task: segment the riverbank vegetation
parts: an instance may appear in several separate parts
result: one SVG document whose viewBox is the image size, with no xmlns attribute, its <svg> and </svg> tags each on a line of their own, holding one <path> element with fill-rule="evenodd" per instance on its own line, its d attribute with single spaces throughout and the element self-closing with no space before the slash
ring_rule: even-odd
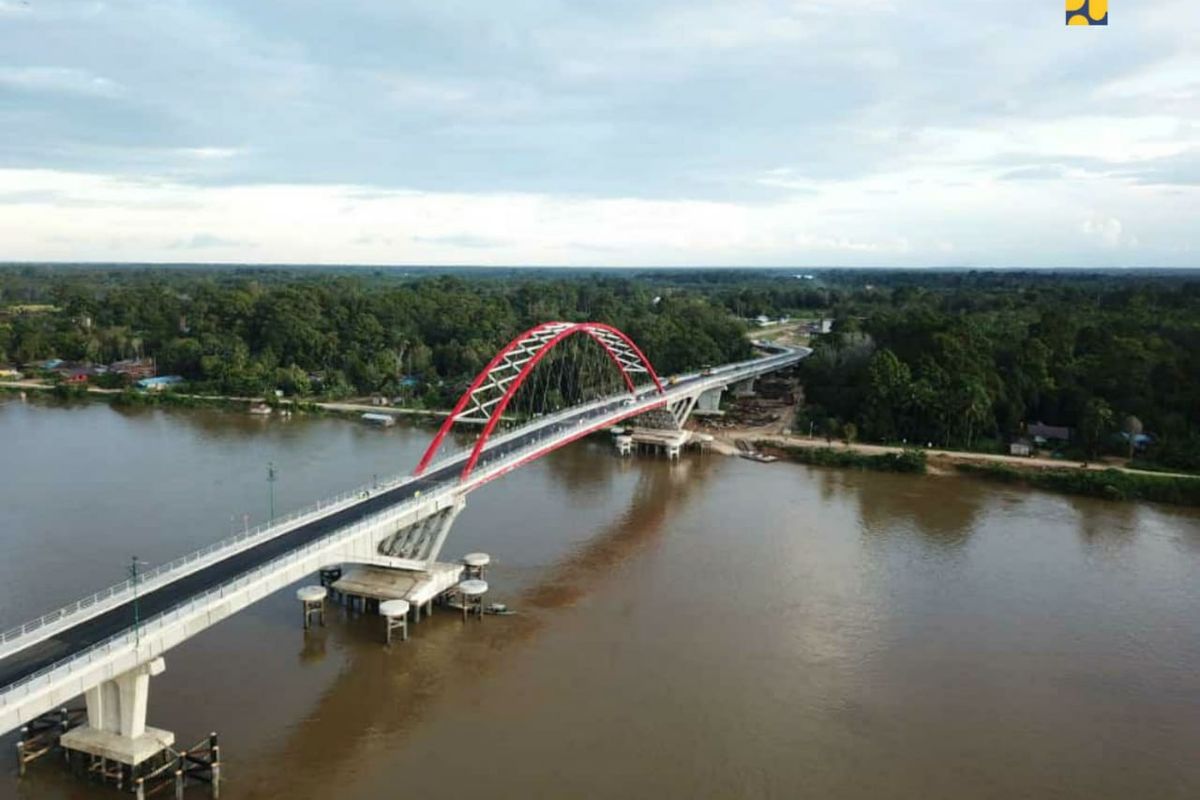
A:
<svg viewBox="0 0 1200 800">
<path fill-rule="evenodd" d="M 793 429 L 840 439 L 994 452 L 1053 429 L 1067 438 L 1033 443 L 1066 459 L 1085 461 L 1108 456 L 1159 469 L 1200 472 L 1200 276 L 1196 272 L 1139 270 L 1101 272 L 889 270 L 430 270 L 361 268 L 0 266 L 0 363 L 55 358 L 100 362 L 135 356 L 155 357 L 160 374 L 176 373 L 188 380 L 181 392 L 251 397 L 283 392 L 289 399 L 382 394 L 415 408 L 444 408 L 503 344 L 524 328 L 549 319 L 606 321 L 628 332 L 664 375 L 749 356 L 747 319 L 791 317 L 833 320 L 832 331 L 812 337 L 815 353 L 800 366 L 804 394 Z"/>
<path fill-rule="evenodd" d="M 960 463 L 955 465 L 960 472 L 989 480 L 1021 484 L 1047 490 L 1114 500 L 1143 500 L 1181 505 L 1200 506 L 1200 478 L 1193 477 L 1141 474 L 1112 469 L 1101 470 L 1061 469 L 1019 469 L 1003 464 L 978 464 Z"/>
<path fill-rule="evenodd" d="M 896 453 L 868 454 L 848 449 L 837 449 L 830 447 L 816 447 L 788 446 L 769 441 L 762 441 L 755 444 L 762 450 L 779 454 L 794 462 L 820 466 L 861 469 L 886 472 L 911 473 L 922 474 L 926 472 L 926 455 L 923 451 L 912 449 Z"/>
</svg>

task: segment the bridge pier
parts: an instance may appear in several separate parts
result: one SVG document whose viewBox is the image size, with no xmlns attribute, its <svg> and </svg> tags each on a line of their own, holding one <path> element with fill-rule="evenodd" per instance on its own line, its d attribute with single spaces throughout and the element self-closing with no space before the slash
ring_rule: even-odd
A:
<svg viewBox="0 0 1200 800">
<path fill-rule="evenodd" d="M 700 394 L 693 409 L 693 414 L 704 415 L 721 415 L 720 404 L 724 391 L 724 387 L 713 388 Z"/>
<path fill-rule="evenodd" d="M 146 725 L 150 677 L 160 674 L 165 670 L 165 662 L 160 656 L 85 691 L 88 722 L 63 734 L 59 742 L 64 749 L 119 763 L 134 768 L 174 744 L 175 738 L 173 733 Z"/>
<path fill-rule="evenodd" d="M 746 398 L 756 396 L 755 382 L 757 378 L 751 377 L 739 383 L 734 384 L 733 388 L 735 396 L 739 398 Z"/>
</svg>

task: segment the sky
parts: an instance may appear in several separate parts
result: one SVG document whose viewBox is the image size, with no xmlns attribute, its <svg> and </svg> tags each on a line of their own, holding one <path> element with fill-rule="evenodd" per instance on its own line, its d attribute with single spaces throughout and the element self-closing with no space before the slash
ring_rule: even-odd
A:
<svg viewBox="0 0 1200 800">
<path fill-rule="evenodd" d="M 640 266 L 1200 266 L 1200 4 L 1195 0 L 1111 0 L 1108 27 L 1067 27 L 1061 0 L 744 0 L 740 2 L 613 0 L 462 2 L 455 0 L 149 0 L 145 2 L 0 0 L 0 260 Z"/>
</svg>

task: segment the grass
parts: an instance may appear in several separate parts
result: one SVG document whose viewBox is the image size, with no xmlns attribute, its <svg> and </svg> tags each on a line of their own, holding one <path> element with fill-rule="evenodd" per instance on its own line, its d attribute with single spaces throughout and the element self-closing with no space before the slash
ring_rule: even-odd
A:
<svg viewBox="0 0 1200 800">
<path fill-rule="evenodd" d="M 812 465 L 889 472 L 922 474 L 926 472 L 926 454 L 918 450 L 905 450 L 900 453 L 865 454 L 850 450 L 836 449 L 829 447 L 790 447 L 767 442 L 755 442 L 760 449 L 776 452 L 793 461 Z"/>
<path fill-rule="evenodd" d="M 1101 471 L 1074 469 L 1054 469 L 1034 470 L 1018 469 L 1002 464 L 957 464 L 956 468 L 962 473 L 1000 482 L 1017 483 L 1047 490 L 1111 500 L 1142 500 L 1188 506 L 1200 506 L 1200 478 L 1137 474 L 1111 469 Z"/>
</svg>

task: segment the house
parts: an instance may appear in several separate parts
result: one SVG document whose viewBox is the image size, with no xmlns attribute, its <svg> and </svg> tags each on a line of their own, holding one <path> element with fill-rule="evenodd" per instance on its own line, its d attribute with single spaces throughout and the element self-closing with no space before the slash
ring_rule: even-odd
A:
<svg viewBox="0 0 1200 800">
<path fill-rule="evenodd" d="M 57 369 L 66 363 L 61 359 L 56 358 L 52 358 L 46 360 L 32 363 L 27 365 L 36 370 L 49 371 Z"/>
<path fill-rule="evenodd" d="M 827 334 L 832 332 L 833 319 L 823 318 L 818 320 L 807 323 L 807 329 L 810 334 Z"/>
<path fill-rule="evenodd" d="M 1046 425 L 1040 422 L 1027 425 L 1027 433 L 1034 443 L 1040 445 L 1050 442 L 1067 443 L 1072 437 L 1072 432 L 1070 428 L 1063 426 Z"/>
<path fill-rule="evenodd" d="M 11 367 L 5 366 L 0 366 L 0 379 L 19 379 L 23 377 L 21 372 Z"/>
<path fill-rule="evenodd" d="M 153 359 L 128 359 L 115 362 L 109 365 L 109 371 L 120 375 L 128 380 L 133 381 L 154 377 L 156 373 L 156 367 Z"/>
<path fill-rule="evenodd" d="M 59 371 L 62 378 L 62 383 L 69 385 L 82 385 L 87 384 L 94 371 L 89 368 L 74 368 Z"/>
<path fill-rule="evenodd" d="M 151 391 L 161 391 L 171 386 L 182 383 L 184 379 L 180 376 L 176 375 L 168 375 L 141 379 L 136 382 L 136 386 L 140 389 Z"/>
<path fill-rule="evenodd" d="M 1009 449 L 1010 455 L 1027 457 L 1031 456 L 1033 452 L 1033 447 L 1031 443 L 1028 439 L 1018 439 L 1010 443 Z"/>
</svg>

